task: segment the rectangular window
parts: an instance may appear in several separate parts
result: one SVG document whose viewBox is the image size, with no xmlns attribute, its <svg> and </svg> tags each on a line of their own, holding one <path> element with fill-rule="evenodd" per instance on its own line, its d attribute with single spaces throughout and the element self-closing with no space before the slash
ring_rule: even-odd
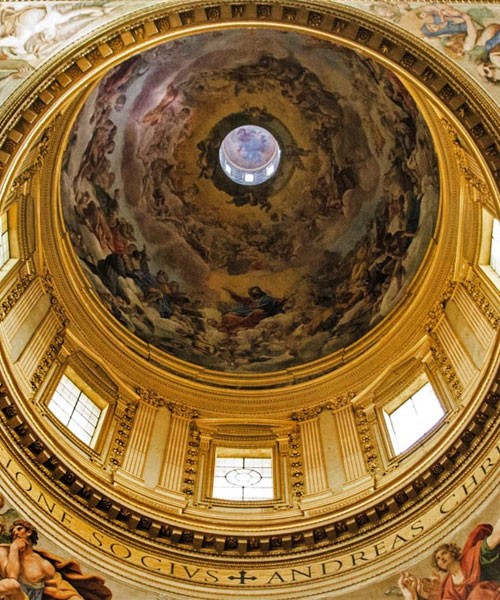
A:
<svg viewBox="0 0 500 600">
<path fill-rule="evenodd" d="M 490 258 L 489 262 L 492 269 L 500 276 L 500 222 L 498 219 L 494 219 L 493 222 L 492 234 L 490 252 Z"/>
<path fill-rule="evenodd" d="M 67 376 L 63 375 L 52 398 L 48 404 L 48 408 L 62 424 L 66 426 L 76 437 L 86 444 L 91 445 L 94 440 L 94 438 L 102 411 L 77 385 L 70 380 Z"/>
<path fill-rule="evenodd" d="M 257 501 L 270 500 L 274 498 L 274 491 L 271 449 L 249 450 L 245 452 L 237 449 L 218 449 L 215 461 L 214 479 L 212 497 L 220 499 L 238 501 Z"/>
<path fill-rule="evenodd" d="M 443 408 L 430 383 L 426 383 L 425 385 L 391 412 L 384 412 L 384 415 L 392 444 L 396 454 L 402 453 L 415 443 L 439 422 L 445 413 Z"/>
<path fill-rule="evenodd" d="M 0 267 L 3 267 L 10 257 L 9 233 L 8 228 L 8 219 L 6 214 L 2 214 L 4 215 L 0 215 Z"/>
</svg>

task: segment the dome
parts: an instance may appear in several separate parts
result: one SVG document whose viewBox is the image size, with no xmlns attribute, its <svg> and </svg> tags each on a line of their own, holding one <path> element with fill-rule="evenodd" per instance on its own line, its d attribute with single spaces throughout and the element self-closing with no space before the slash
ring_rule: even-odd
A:
<svg viewBox="0 0 500 600">
<path fill-rule="evenodd" d="M 427 583 L 433 549 L 445 541 L 463 545 L 497 519 L 499 366 L 500 119 L 495 84 L 480 81 L 491 51 L 478 45 L 500 23 L 500 9 L 385 3 L 301 2 L 203 4 L 197 0 L 141 2 L 85 0 L 71 4 L 42 0 L 0 9 L 2 60 L 0 172 L 0 530 L 5 558 L 11 523 L 25 518 L 39 531 L 37 551 L 58 554 L 54 569 L 95 587 L 81 598 L 146 600 L 367 599 L 401 595 L 400 571 L 408 571 Z M 469 51 L 471 29 L 486 26 Z"/>
<path fill-rule="evenodd" d="M 439 175 L 431 134 L 411 94 L 393 72 L 353 50 L 302 34 L 262 28 L 199 34 L 168 42 L 129 59 L 108 72 L 84 102 L 65 151 L 60 185 L 65 221 L 81 265 L 100 299 L 124 329 L 170 355 L 210 370 L 240 373 L 269 373 L 313 362 L 351 346 L 380 323 L 406 294 L 431 241 L 438 213 Z"/>
</svg>

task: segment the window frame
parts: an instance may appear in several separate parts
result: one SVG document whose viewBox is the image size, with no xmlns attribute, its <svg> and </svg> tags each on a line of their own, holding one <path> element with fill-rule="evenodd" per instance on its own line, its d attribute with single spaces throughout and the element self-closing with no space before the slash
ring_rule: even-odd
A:
<svg viewBox="0 0 500 600">
<path fill-rule="evenodd" d="M 482 229 L 481 244 L 479 254 L 478 266 L 484 273 L 492 284 L 498 289 L 500 289 L 500 274 L 495 270 L 491 264 L 491 251 L 492 247 L 494 226 L 495 222 L 499 223 L 500 228 L 500 219 L 495 217 L 487 210 L 483 208 L 482 213 Z"/>
<path fill-rule="evenodd" d="M 0 215 L 0 235 L 3 235 L 3 223 L 5 219 L 6 234 L 8 237 L 8 256 L 3 264 L 0 265 L 0 283 L 13 271 L 13 269 L 18 262 L 18 233 L 17 229 L 18 223 L 18 205 L 16 202 Z"/>
<path fill-rule="evenodd" d="M 103 441 L 101 435 L 105 428 L 105 423 L 108 419 L 109 407 L 110 405 L 83 379 L 71 367 L 67 366 L 57 377 L 45 403 L 46 410 L 50 420 L 56 428 L 63 432 L 67 439 L 72 441 L 81 448 L 88 452 L 89 450 L 98 453 L 102 450 Z M 64 376 L 68 379 L 101 411 L 91 439 L 89 443 L 83 440 L 58 418 L 52 411 L 49 406 Z"/>
<path fill-rule="evenodd" d="M 211 496 L 214 501 L 219 501 L 240 502 L 246 504 L 253 502 L 263 503 L 276 501 L 276 484 L 275 486 L 276 477 L 273 452 L 272 448 L 267 447 L 259 448 L 231 448 L 222 446 L 218 446 L 215 451 L 213 466 L 214 475 L 212 477 Z M 248 458 L 262 458 L 270 460 L 272 488 L 272 498 L 251 499 L 243 498 L 238 500 L 219 496 L 215 496 L 215 475 L 217 468 L 217 462 L 219 458 L 242 459 L 243 461 Z M 245 489 L 244 486 L 238 488 L 235 486 L 236 489 Z"/>
<path fill-rule="evenodd" d="M 412 385 L 408 387 L 401 393 L 381 407 L 381 419 L 383 426 L 384 436 L 386 439 L 391 459 L 398 459 L 412 453 L 419 446 L 431 437 L 445 423 L 448 412 L 448 408 L 446 404 L 437 392 L 436 388 L 428 378 L 423 378 L 419 377 Z M 442 415 L 435 423 L 407 447 L 403 450 L 399 450 L 396 436 L 393 437 L 394 427 L 391 421 L 391 415 L 406 403 L 410 401 L 427 385 L 430 385 L 436 399 L 442 410 Z"/>
<path fill-rule="evenodd" d="M 292 428 L 290 423 L 281 423 L 275 427 L 275 423 L 261 427 L 257 424 L 255 429 L 262 429 L 257 433 L 254 428 L 251 439 L 247 434 L 248 423 L 240 423 L 236 425 L 231 434 L 226 433 L 227 421 L 207 419 L 197 423 L 202 438 L 198 474 L 196 481 L 193 501 L 197 505 L 217 509 L 223 509 L 229 508 L 248 511 L 274 510 L 283 507 L 289 508 L 293 506 L 290 470 L 290 459 L 288 445 L 288 438 L 289 432 Z M 269 500 L 226 500 L 213 497 L 213 484 L 215 469 L 215 459 L 219 450 L 225 452 L 233 450 L 239 453 L 244 451 L 267 450 L 272 456 L 272 465 L 274 498 Z M 241 427 L 242 432 L 236 431 Z"/>
</svg>

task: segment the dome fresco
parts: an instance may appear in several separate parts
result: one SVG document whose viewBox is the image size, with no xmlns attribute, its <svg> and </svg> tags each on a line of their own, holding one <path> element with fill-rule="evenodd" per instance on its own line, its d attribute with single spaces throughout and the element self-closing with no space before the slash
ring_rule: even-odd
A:
<svg viewBox="0 0 500 600">
<path fill-rule="evenodd" d="M 311 362 L 352 344 L 378 324 L 397 304 L 420 265 L 432 236 L 438 211 L 439 175 L 431 135 L 415 103 L 398 78 L 378 63 L 344 47 L 297 33 L 248 28 L 205 33 L 168 42 L 119 64 L 102 79 L 83 105 L 64 153 L 61 184 L 64 218 L 76 253 L 99 298 L 125 329 L 169 354 L 211 370 L 244 373 L 267 373 Z M 266 129 L 282 150 L 275 175 L 260 185 L 239 184 L 228 179 L 218 159 L 222 141 L 232 131 L 243 126 Z M 233 151 L 242 157 L 247 150 L 235 141 Z"/>
</svg>

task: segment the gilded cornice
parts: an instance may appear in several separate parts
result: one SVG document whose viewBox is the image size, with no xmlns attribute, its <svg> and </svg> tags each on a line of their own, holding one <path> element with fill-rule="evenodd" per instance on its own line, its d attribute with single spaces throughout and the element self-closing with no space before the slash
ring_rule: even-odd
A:
<svg viewBox="0 0 500 600">
<path fill-rule="evenodd" d="M 119 360 L 123 386 L 131 390 L 138 386 L 149 387 L 160 397 L 181 405 L 195 403 L 198 410 L 211 408 L 215 414 L 232 414 L 258 411 L 262 414 L 268 411 L 269 398 L 273 398 L 277 410 L 279 402 L 283 415 L 289 415 L 296 407 L 304 405 L 304 395 L 311 396 L 307 403 L 313 406 L 330 404 L 340 390 L 359 385 L 364 386 L 367 377 L 385 359 L 379 355 L 373 357 L 370 352 L 395 326 L 394 313 L 380 324 L 375 332 L 350 348 L 315 362 L 264 377 L 240 376 L 214 373 L 171 358 L 129 335 L 125 342 L 123 329 L 92 295 L 82 298 L 82 292 L 87 290 L 88 282 L 76 261 L 65 234 L 57 228 L 48 233 L 47 254 L 51 256 L 51 269 L 67 306 L 71 306 L 71 334 L 85 347 L 93 347 L 92 355 L 106 356 L 109 365 L 116 365 Z M 408 291 L 408 298 L 413 304 L 407 302 L 398 316 L 401 320 L 408 319 L 413 323 L 423 320 L 430 300 L 443 284 L 443 276 L 455 247 L 455 236 L 447 234 L 444 239 L 446 257 L 435 257 L 435 264 L 424 269 L 426 295 L 420 294 L 421 281 Z M 58 193 L 56 172 L 52 186 L 46 183 L 44 194 L 51 193 L 50 202 L 42 204 L 41 220 L 45 222 L 57 211 L 55 199 Z M 415 347 L 422 333 L 409 327 L 398 328 L 397 342 L 406 348 Z M 60 148 L 65 145 L 66 139 L 60 131 L 53 140 Z M 351 369 L 356 358 L 363 353 L 364 359 L 357 372 Z M 45 181 L 50 180 L 50 164 L 39 174 Z M 426 115 L 440 127 L 440 119 L 429 109 Z M 89 317 L 99 323 L 99 331 L 89 327 Z M 451 171 L 453 166 L 445 157 L 443 161 Z M 214 386 L 220 387 L 221 393 L 214 396 Z M 52 241 L 64 237 L 56 246 Z M 450 226 L 455 233 L 456 229 L 454 220 Z M 387 348 L 387 358 L 394 353 Z M 329 382 L 334 376 L 335 386 Z M 75 107 L 71 107 L 71 112 L 76 113 Z M 450 180 L 455 175 L 450 171 Z M 78 92 L 79 103 L 82 94 Z M 265 389 L 264 395 L 259 388 Z"/>
<path fill-rule="evenodd" d="M 268 398 L 279 399 L 284 415 L 289 415 L 297 405 L 303 405 L 304 394 L 311 397 L 313 405 L 327 405 L 336 393 L 325 376 L 322 386 L 316 386 L 313 379 L 335 372 L 337 388 L 338 375 L 346 364 L 351 366 L 357 356 L 363 353 L 364 359 L 357 372 L 346 374 L 338 387 L 339 390 L 349 389 L 356 383 L 362 385 L 374 363 L 385 360 L 378 355 L 368 357 L 366 351 L 377 346 L 377 340 L 387 335 L 387 330 L 395 325 L 390 319 L 385 320 L 374 335 L 363 340 L 353 349 L 344 350 L 318 362 L 306 365 L 296 373 L 289 370 L 256 380 L 250 376 L 234 376 L 215 374 L 175 360 L 165 361 L 165 355 L 131 336 L 122 347 L 123 329 L 93 298 L 84 297 L 89 284 L 75 261 L 74 255 L 64 253 L 72 251 L 64 245 L 67 239 L 59 239 L 66 234 L 56 231 L 47 234 L 44 230 L 43 235 L 50 238 L 51 270 L 67 307 L 71 306 L 71 329 L 72 337 L 79 340 L 83 347 L 93 348 L 90 354 L 106 356 L 109 364 L 120 369 L 124 386 L 133 389 L 137 386 L 154 388 L 158 397 L 180 404 L 196 403 L 198 410 L 207 409 L 210 402 L 216 411 L 226 413 L 268 411 Z M 428 280 L 432 286 L 429 293 L 417 301 L 418 289 L 409 291 L 408 298 L 415 301 L 413 309 L 408 308 L 408 313 L 415 322 L 425 318 L 425 308 L 433 294 L 442 286 L 442 273 L 435 272 Z M 398 337 L 398 341 L 407 348 L 415 346 L 422 332 L 404 329 Z M 42 201 L 43 209 L 42 222 L 51 216 L 55 208 Z M 101 325 L 100 332 L 89 327 L 89 316 Z M 450 248 L 447 252 L 453 251 L 454 237 L 447 235 L 444 239 Z M 446 260 L 439 260 L 435 268 L 444 271 L 449 255 Z M 255 393 L 247 394 L 245 388 L 265 388 L 265 395 L 257 389 Z M 213 389 L 215 385 L 224 387 L 220 395 L 214 396 Z M 59 265 L 60 257 L 54 258 L 55 246 L 58 241 L 57 253 L 64 255 Z M 44 178 L 50 177 L 49 164 L 42 174 Z M 287 387 L 285 394 L 280 394 L 279 387 Z M 64 145 L 64 141 L 59 138 L 53 142 Z M 55 183 L 50 193 L 57 194 Z M 315 388 L 310 395 L 311 381 Z M 67 290 L 72 284 L 74 291 Z M 129 373 L 135 375 L 127 379 Z M 190 389 L 186 395 L 187 385 Z"/>
<path fill-rule="evenodd" d="M 468 462 L 480 446 L 496 429 L 500 396 L 496 382 L 466 426 L 433 463 L 419 472 L 414 473 L 413 478 L 388 496 L 378 496 L 371 506 L 365 506 L 361 512 L 352 506 L 350 517 L 343 512 L 344 517 L 336 520 L 327 514 L 325 524 L 319 528 L 331 533 L 325 537 L 318 533 L 318 526 L 299 525 L 294 536 L 295 542 L 289 550 L 301 552 L 308 539 L 321 548 L 347 540 L 352 544 L 357 536 L 376 529 L 405 514 L 410 509 L 415 510 L 422 502 L 439 493 L 442 486 L 453 477 L 460 477 L 462 467 L 467 467 Z M 150 516 L 124 504 L 91 483 L 85 481 L 65 464 L 65 459 L 53 454 L 47 444 L 40 439 L 16 407 L 6 388 L 2 387 L 0 395 L 0 418 L 11 441 L 18 445 L 40 477 L 51 480 L 66 503 L 73 499 L 86 506 L 93 518 L 104 517 L 108 520 L 127 523 L 129 533 L 136 533 L 142 541 L 150 536 L 169 547 L 174 547 L 179 544 L 186 550 L 191 546 L 186 540 L 191 537 L 194 544 L 194 532 L 197 528 L 163 524 Z M 357 407 L 355 414 L 367 461 L 371 473 L 375 475 L 378 465 L 378 460 L 369 430 L 369 420 L 364 409 Z M 295 497 L 300 497 L 302 492 L 300 432 L 295 430 L 289 433 L 289 454 L 292 467 L 291 472 Z M 233 532 L 230 536 L 245 542 L 246 551 L 254 551 L 266 544 L 266 535 L 250 536 Z M 191 444 L 187 452 L 187 458 L 196 461 L 200 442 L 197 428 L 193 425 Z M 135 408 L 134 403 L 128 403 L 119 425 L 131 425 Z M 208 545 L 201 549 L 210 555 L 215 550 Z M 126 426 L 121 440 L 126 443 L 128 429 Z M 230 552 L 233 548 L 230 544 L 223 549 Z M 172 535 L 175 530 L 180 532 L 179 536 Z M 202 536 L 211 534 L 200 530 Z M 284 552 L 284 547 L 280 546 L 279 552 Z M 118 451 L 117 460 L 122 458 Z"/>
</svg>

